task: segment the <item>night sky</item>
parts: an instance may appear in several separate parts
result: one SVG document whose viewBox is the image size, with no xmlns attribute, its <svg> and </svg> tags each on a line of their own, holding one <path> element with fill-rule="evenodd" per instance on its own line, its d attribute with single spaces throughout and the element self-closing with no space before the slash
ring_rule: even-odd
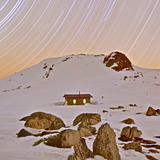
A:
<svg viewBox="0 0 160 160">
<path fill-rule="evenodd" d="M 66 55 L 77 54 L 83 53 L 84 54 L 108 54 L 112 52 L 117 51 L 124 53 L 132 62 L 132 63 L 141 67 L 159 69 L 160 67 L 160 0 L 0 0 L 0 75 L 0 79 L 33 65 L 38 63 L 44 59 Z"/>
</svg>

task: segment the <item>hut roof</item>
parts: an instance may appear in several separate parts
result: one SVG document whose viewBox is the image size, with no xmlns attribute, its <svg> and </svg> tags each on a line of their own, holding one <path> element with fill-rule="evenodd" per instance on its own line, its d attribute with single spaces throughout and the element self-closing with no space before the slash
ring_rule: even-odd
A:
<svg viewBox="0 0 160 160">
<path fill-rule="evenodd" d="M 92 97 L 93 99 L 93 96 L 89 94 L 66 94 L 62 97 L 69 98 L 81 98 Z"/>
</svg>

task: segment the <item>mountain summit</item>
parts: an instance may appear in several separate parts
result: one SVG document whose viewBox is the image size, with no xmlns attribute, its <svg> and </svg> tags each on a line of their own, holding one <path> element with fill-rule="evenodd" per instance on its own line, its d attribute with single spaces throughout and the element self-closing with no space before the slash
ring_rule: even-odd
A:
<svg viewBox="0 0 160 160">
<path fill-rule="evenodd" d="M 111 53 L 105 57 L 103 63 L 108 67 L 113 67 L 111 68 L 116 71 L 129 70 L 133 70 L 134 72 L 134 69 L 133 69 L 131 61 L 122 53 L 118 52 L 113 52 Z"/>
</svg>

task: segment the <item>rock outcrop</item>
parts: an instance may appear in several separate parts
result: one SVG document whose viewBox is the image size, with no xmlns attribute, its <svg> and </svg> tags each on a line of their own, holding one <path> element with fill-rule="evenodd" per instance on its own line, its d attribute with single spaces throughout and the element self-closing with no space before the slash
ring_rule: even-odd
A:
<svg viewBox="0 0 160 160">
<path fill-rule="evenodd" d="M 23 120 L 26 121 L 24 125 L 26 127 L 34 128 L 38 129 L 42 129 L 55 130 L 62 128 L 60 127 L 65 127 L 65 125 L 63 121 L 63 120 L 58 117 L 48 113 L 40 112 L 35 112 L 33 113 L 29 116 L 22 118 L 21 121 Z"/>
<path fill-rule="evenodd" d="M 111 53 L 107 56 L 105 57 L 103 62 L 107 67 L 111 67 L 113 70 L 117 71 L 128 70 L 132 70 L 132 71 L 134 70 L 130 61 L 123 53 L 117 52 L 113 52 Z"/>
<path fill-rule="evenodd" d="M 94 139 L 93 147 L 93 151 L 94 155 L 99 155 L 109 160 L 119 160 L 121 159 L 120 156 L 118 148 L 116 142 L 115 138 L 116 136 L 113 130 L 107 122 L 106 124 L 104 124 L 99 128 L 97 136 L 95 140 Z"/>
</svg>

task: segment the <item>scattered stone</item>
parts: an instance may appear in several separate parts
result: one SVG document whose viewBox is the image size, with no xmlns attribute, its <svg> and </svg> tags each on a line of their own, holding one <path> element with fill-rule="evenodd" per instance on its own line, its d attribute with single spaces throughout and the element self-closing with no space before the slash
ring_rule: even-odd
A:
<svg viewBox="0 0 160 160">
<path fill-rule="evenodd" d="M 133 141 L 134 140 L 136 142 L 140 142 L 146 144 L 156 144 L 156 142 L 154 141 L 148 140 L 142 139 L 144 138 L 134 137 Z"/>
<path fill-rule="evenodd" d="M 124 109 L 124 107 L 123 106 L 120 106 L 116 107 L 111 107 L 108 109 Z"/>
<path fill-rule="evenodd" d="M 33 136 L 33 134 L 24 129 L 21 129 L 17 134 L 17 138 L 29 136 Z"/>
<path fill-rule="evenodd" d="M 142 133 L 141 131 L 136 128 L 138 127 L 132 127 L 132 128 L 129 126 L 127 126 L 123 128 L 121 132 L 121 137 L 118 138 L 119 140 L 124 141 L 132 141 L 134 137 L 140 137 Z"/>
<path fill-rule="evenodd" d="M 58 117 L 48 113 L 40 112 L 35 112 L 33 113 L 29 116 L 25 117 L 19 120 L 21 120 L 26 121 L 24 126 L 27 127 L 39 129 L 43 129 L 56 130 L 62 128 L 60 127 L 65 127 L 65 125 L 62 119 L 58 118 Z"/>
<path fill-rule="evenodd" d="M 113 130 L 107 122 L 106 124 L 104 124 L 99 128 L 97 136 L 93 143 L 93 151 L 94 155 L 99 155 L 107 159 L 112 160 L 119 160 L 121 159 L 120 156 L 118 148 L 116 142 L 115 138 L 116 136 Z"/>
<path fill-rule="evenodd" d="M 104 113 L 109 112 L 106 110 L 101 111 Z"/>
<path fill-rule="evenodd" d="M 146 116 L 155 116 L 156 115 L 156 111 L 151 107 L 149 107 L 146 113 Z"/>
<path fill-rule="evenodd" d="M 126 119 L 120 122 L 127 124 L 135 124 L 134 120 L 130 118 Z"/>
<path fill-rule="evenodd" d="M 154 149 L 150 149 L 148 150 L 152 153 L 160 153 L 160 152 Z"/>
<path fill-rule="evenodd" d="M 85 126 L 87 122 L 87 125 L 94 125 L 100 122 L 101 121 L 101 117 L 100 114 L 96 113 L 83 113 L 79 115 L 74 119 L 73 124 L 73 126 L 75 126 L 79 123 L 81 122 L 82 123 L 80 124 L 85 123 Z"/>
<path fill-rule="evenodd" d="M 130 107 L 137 107 L 137 105 L 135 104 L 129 104 Z"/>
<path fill-rule="evenodd" d="M 160 149 L 160 145 L 157 145 L 154 144 L 150 145 L 142 145 L 143 147 L 148 148 L 153 148 Z"/>
<path fill-rule="evenodd" d="M 142 152 L 142 147 L 140 143 L 141 142 L 134 142 L 126 144 L 122 147 L 122 148 L 126 150 L 133 149 L 138 152 Z"/>
<path fill-rule="evenodd" d="M 131 110 L 122 110 L 124 112 L 129 111 Z"/>
<path fill-rule="evenodd" d="M 135 114 L 142 114 L 142 112 L 138 112 Z"/>
<path fill-rule="evenodd" d="M 150 155 L 146 155 L 146 158 L 150 160 L 159 160 L 154 157 Z"/>
<path fill-rule="evenodd" d="M 121 71 L 125 69 L 126 70 L 130 70 L 134 71 L 134 70 L 130 61 L 125 55 L 125 54 L 118 52 L 113 52 L 111 53 L 107 56 L 104 58 L 103 63 L 108 67 L 112 67 L 113 70 L 117 71 Z"/>
</svg>

